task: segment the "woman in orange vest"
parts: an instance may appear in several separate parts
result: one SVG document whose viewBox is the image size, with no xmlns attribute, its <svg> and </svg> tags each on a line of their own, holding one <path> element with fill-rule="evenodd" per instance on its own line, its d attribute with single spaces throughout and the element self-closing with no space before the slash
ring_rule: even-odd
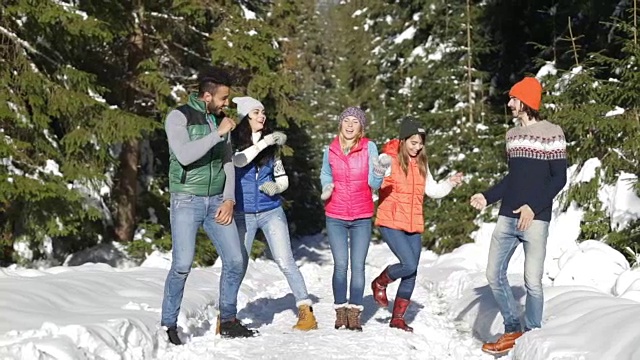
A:
<svg viewBox="0 0 640 360">
<path fill-rule="evenodd" d="M 443 198 L 455 187 L 461 184 L 463 173 L 457 173 L 445 181 L 436 182 L 429 171 L 426 151 L 424 147 L 426 130 L 411 118 L 405 118 L 400 126 L 399 139 L 390 140 L 383 148 L 383 152 L 380 156 L 380 164 L 389 165 L 379 192 L 379 203 L 375 223 L 392 252 L 396 255 L 400 262 L 389 266 L 371 283 L 374 299 L 379 306 L 388 306 L 386 286 L 397 279 L 402 279 L 396 295 L 390 327 L 412 332 L 412 328 L 407 325 L 404 318 L 415 284 L 417 269 L 422 248 L 421 235 L 424 230 L 423 199 L 425 194 L 432 198 Z"/>
</svg>

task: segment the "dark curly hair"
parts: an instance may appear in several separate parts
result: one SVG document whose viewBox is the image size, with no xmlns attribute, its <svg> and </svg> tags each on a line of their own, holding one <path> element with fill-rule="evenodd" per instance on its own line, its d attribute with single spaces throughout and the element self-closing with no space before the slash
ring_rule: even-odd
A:
<svg viewBox="0 0 640 360">
<path fill-rule="evenodd" d="M 522 102 L 522 111 L 526 113 L 529 118 L 529 119 L 542 120 L 541 117 L 541 116 L 539 111 L 532 108 L 526 104 Z"/>
<path fill-rule="evenodd" d="M 249 123 L 249 117 L 247 114 L 239 123 L 236 128 L 232 133 L 232 142 L 237 152 L 238 151 L 242 151 L 253 145 L 252 134 L 252 130 Z M 270 159 L 275 157 L 278 146 L 272 145 L 261 151 L 251 163 L 254 165 L 262 166 L 266 164 Z M 274 132 L 270 125 L 270 121 L 267 121 L 261 132 L 261 140 L 265 136 Z"/>
</svg>

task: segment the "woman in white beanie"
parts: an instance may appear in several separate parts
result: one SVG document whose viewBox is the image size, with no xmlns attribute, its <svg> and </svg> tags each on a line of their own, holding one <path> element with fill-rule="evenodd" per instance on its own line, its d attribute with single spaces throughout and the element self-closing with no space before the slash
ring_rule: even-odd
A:
<svg viewBox="0 0 640 360">
<path fill-rule="evenodd" d="M 279 194 L 288 189 L 288 179 L 283 165 L 277 154 L 277 146 L 285 145 L 286 135 L 280 132 L 272 132 L 268 125 L 263 104 L 252 97 L 236 97 L 231 100 L 237 104 L 237 110 L 240 121 L 232 136 L 232 141 L 236 151 L 233 157 L 233 162 L 236 168 L 236 195 L 235 218 L 240 238 L 244 243 L 248 259 L 257 230 L 262 229 L 274 259 L 285 276 L 294 295 L 298 309 L 298 320 L 293 328 L 304 331 L 318 328 L 303 277 L 296 264 L 292 254 L 287 219 L 282 206 Z"/>
</svg>

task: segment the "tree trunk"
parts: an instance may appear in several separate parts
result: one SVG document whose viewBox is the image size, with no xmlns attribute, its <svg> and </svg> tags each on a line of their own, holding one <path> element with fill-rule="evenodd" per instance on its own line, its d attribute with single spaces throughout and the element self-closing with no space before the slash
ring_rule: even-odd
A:
<svg viewBox="0 0 640 360">
<path fill-rule="evenodd" d="M 136 225 L 137 182 L 138 174 L 138 164 L 140 153 L 138 140 L 132 140 L 123 144 L 120 156 L 120 169 L 118 177 L 116 223 L 115 231 L 116 239 L 121 242 L 132 241 Z"/>
<path fill-rule="evenodd" d="M 467 22 L 466 26 L 467 34 L 467 67 L 468 89 L 468 102 L 469 110 L 468 114 L 470 123 L 474 123 L 473 114 L 473 93 L 472 64 L 473 66 L 472 57 L 471 27 L 470 0 L 467 0 L 466 8 Z"/>
<path fill-rule="evenodd" d="M 13 246 L 14 242 L 13 231 L 13 221 L 9 219 L 6 212 L 0 212 L 0 224 L 4 224 L 2 228 L 0 228 L 0 266 L 7 266 L 13 262 L 13 256 L 14 250 Z"/>
<path fill-rule="evenodd" d="M 117 180 L 115 235 L 117 240 L 121 242 L 132 241 L 136 227 L 136 218 L 138 167 L 140 156 L 140 144 L 138 139 L 133 139 L 123 143 L 119 159 L 119 168 Z M 128 51 L 128 71 L 129 77 L 125 86 L 125 105 L 131 112 L 136 112 L 135 100 L 138 95 L 134 86 L 137 75 L 137 67 L 144 57 L 143 47 L 144 39 L 141 27 L 144 9 L 141 1 L 137 0 L 132 14 L 137 17 L 132 34 L 129 36 Z"/>
</svg>

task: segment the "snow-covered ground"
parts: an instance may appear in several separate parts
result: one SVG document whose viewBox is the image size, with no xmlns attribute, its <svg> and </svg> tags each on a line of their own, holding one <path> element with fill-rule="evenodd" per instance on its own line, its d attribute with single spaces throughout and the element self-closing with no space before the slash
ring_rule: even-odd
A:
<svg viewBox="0 0 640 360">
<path fill-rule="evenodd" d="M 194 269 L 189 277 L 179 321 L 185 345 L 178 347 L 169 344 L 159 324 L 164 278 L 170 261 L 167 255 L 154 253 L 139 267 L 120 269 L 101 264 L 87 264 L 75 267 L 56 267 L 42 270 L 0 269 L 0 359 L 397 359 L 494 359 L 479 350 L 483 341 L 495 339 L 502 332 L 502 321 L 484 277 L 489 241 L 494 225 L 485 223 L 472 235 L 474 242 L 462 246 L 451 253 L 439 256 L 429 251 L 423 251 L 417 286 L 406 318 L 416 331 L 412 334 L 389 328 L 390 310 L 375 307 L 369 287 L 365 290 L 364 331 L 360 333 L 333 329 L 334 316 L 331 289 L 332 262 L 327 242 L 322 235 L 305 238 L 295 244 L 295 253 L 309 290 L 320 326 L 318 330 L 303 333 L 290 330 L 296 319 L 294 300 L 283 276 L 272 260 L 253 260 L 239 295 L 239 317 L 261 332 L 261 336 L 248 339 L 222 339 L 213 333 L 211 324 L 215 323 L 220 262 L 209 268 Z M 570 360 L 640 359 L 640 270 L 632 268 L 623 255 L 599 241 L 577 242 L 582 211 L 571 205 L 565 213 L 556 212 L 551 226 L 545 269 L 545 310 L 542 328 L 528 333 L 517 341 L 516 349 L 502 359 L 559 359 Z M 603 195 L 612 224 L 624 223 L 631 215 L 640 214 L 640 201 L 626 185 L 609 188 Z M 366 269 L 368 283 L 395 258 L 384 244 L 373 244 L 370 249 Z M 516 297 L 524 301 L 522 280 L 523 256 L 520 248 L 510 264 L 510 278 Z M 574 174 L 575 168 L 568 171 L 572 182 L 588 181 L 599 165 L 595 163 Z M 388 288 L 392 300 L 398 282 Z"/>
</svg>

